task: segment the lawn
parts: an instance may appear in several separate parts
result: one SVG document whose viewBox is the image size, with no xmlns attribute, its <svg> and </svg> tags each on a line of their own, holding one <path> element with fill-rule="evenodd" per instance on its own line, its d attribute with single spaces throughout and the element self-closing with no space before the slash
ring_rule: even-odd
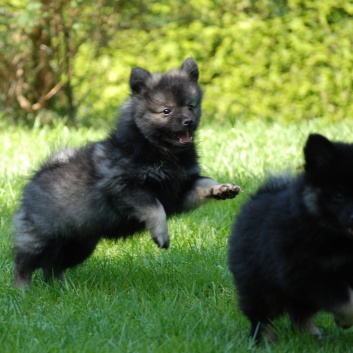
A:
<svg viewBox="0 0 353 353">
<path fill-rule="evenodd" d="M 275 322 L 280 338 L 277 343 L 255 348 L 248 334 L 249 324 L 237 307 L 232 279 L 227 267 L 227 240 L 232 222 L 240 206 L 260 183 L 266 173 L 289 169 L 300 170 L 302 163 L 302 148 L 309 132 L 319 132 L 331 138 L 352 141 L 352 121 L 332 122 L 319 118 L 313 121 L 286 125 L 256 121 L 221 126 L 204 123 L 199 132 L 200 159 L 204 174 L 223 182 L 233 182 L 243 187 L 243 193 L 233 200 L 211 202 L 195 211 L 168 220 L 172 243 L 168 250 L 158 249 L 146 231 L 126 241 L 102 242 L 88 261 L 66 273 L 66 281 L 62 287 L 43 283 L 39 272 L 35 274 L 32 287 L 27 290 L 14 289 L 11 232 L 11 218 L 17 207 L 22 188 L 31 172 L 50 152 L 61 146 L 78 146 L 88 140 L 98 139 L 106 135 L 105 129 L 69 128 L 59 123 L 51 129 L 47 127 L 27 129 L 12 126 L 0 129 L 0 247 L 1 285 L 0 302 L 0 353 L 76 352 L 170 353 L 247 352 L 350 352 L 353 346 L 353 330 L 338 330 L 329 314 L 320 313 L 316 318 L 317 325 L 323 330 L 324 338 L 320 343 L 307 335 L 292 333 L 286 316 Z"/>
</svg>

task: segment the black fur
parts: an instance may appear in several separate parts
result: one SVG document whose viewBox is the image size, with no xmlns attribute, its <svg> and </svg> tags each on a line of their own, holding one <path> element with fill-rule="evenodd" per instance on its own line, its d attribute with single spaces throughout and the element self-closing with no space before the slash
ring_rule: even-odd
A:
<svg viewBox="0 0 353 353">
<path fill-rule="evenodd" d="M 122 109 L 122 115 L 116 128 L 107 139 L 87 145 L 79 149 L 68 149 L 57 152 L 36 172 L 24 190 L 21 206 L 14 219 L 15 230 L 15 281 L 17 285 L 30 284 L 33 270 L 41 268 L 46 279 L 53 277 L 62 279 L 64 270 L 82 262 L 91 255 L 101 237 L 116 239 L 129 236 L 142 229 L 148 229 L 154 241 L 163 248 L 170 246 L 166 217 L 192 209 L 210 198 L 233 198 L 241 188 L 229 184 L 221 185 L 209 178 L 201 177 L 196 148 L 193 139 L 200 120 L 202 92 L 198 82 L 198 68 L 194 59 L 186 59 L 179 70 L 171 70 L 164 74 L 153 74 L 141 68 L 132 69 L 130 80 L 131 96 Z"/>
<path fill-rule="evenodd" d="M 304 148 L 305 162 L 304 172 L 295 177 L 273 177 L 244 205 L 235 222 L 229 242 L 229 265 L 235 281 L 241 309 L 251 322 L 251 335 L 259 342 L 263 333 L 269 339 L 276 338 L 270 323 L 281 314 L 288 313 L 294 327 L 302 331 L 307 331 L 320 337 L 321 333 L 312 321 L 313 315 L 321 310 L 333 313 L 339 326 L 348 327 L 353 324 L 353 154 L 353 144 L 333 142 L 318 134 L 311 134 Z"/>
</svg>

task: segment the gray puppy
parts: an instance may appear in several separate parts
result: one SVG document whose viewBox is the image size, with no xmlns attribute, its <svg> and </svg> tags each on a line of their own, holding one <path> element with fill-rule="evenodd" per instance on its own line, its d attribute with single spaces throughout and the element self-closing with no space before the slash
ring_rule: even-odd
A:
<svg viewBox="0 0 353 353">
<path fill-rule="evenodd" d="M 153 74 L 141 68 L 132 69 L 130 80 L 131 95 L 124 106 L 116 128 L 105 140 L 88 144 L 82 148 L 62 150 L 52 155 L 33 176 L 24 191 L 20 208 L 14 218 L 15 232 L 14 244 L 15 250 L 15 282 L 18 286 L 30 284 L 34 270 L 41 268 L 45 279 L 63 279 L 64 270 L 81 263 L 90 256 L 101 238 L 117 239 L 126 237 L 144 229 L 149 230 L 154 241 L 160 248 L 169 248 L 167 217 L 196 208 L 207 200 L 233 198 L 241 191 L 239 186 L 228 184 L 220 184 L 210 178 L 200 176 L 200 170 L 194 137 L 201 115 L 202 91 L 198 83 L 199 70 L 195 61 L 190 58 L 185 60 L 179 69 L 162 74 Z"/>
</svg>

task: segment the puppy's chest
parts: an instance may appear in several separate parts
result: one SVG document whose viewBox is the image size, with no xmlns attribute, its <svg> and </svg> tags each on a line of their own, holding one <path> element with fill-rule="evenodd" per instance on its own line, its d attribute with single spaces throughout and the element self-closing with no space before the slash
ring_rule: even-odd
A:
<svg viewBox="0 0 353 353">
<path fill-rule="evenodd" d="M 173 165 L 163 160 L 161 160 L 156 162 L 146 165 L 140 167 L 138 174 L 139 181 L 144 184 L 156 184 L 173 186 L 171 184 L 181 184 L 188 179 L 191 173 L 191 169 L 184 166 L 180 164 Z"/>
</svg>

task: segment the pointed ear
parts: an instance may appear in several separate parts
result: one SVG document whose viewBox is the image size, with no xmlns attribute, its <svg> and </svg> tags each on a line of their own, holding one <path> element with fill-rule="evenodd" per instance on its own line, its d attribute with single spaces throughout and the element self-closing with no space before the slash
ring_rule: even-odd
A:
<svg viewBox="0 0 353 353">
<path fill-rule="evenodd" d="M 196 82 L 198 81 L 199 76 L 199 72 L 198 67 L 196 61 L 192 58 L 187 58 L 182 64 L 180 68 L 180 70 L 186 71 L 191 81 Z"/>
<path fill-rule="evenodd" d="M 137 94 L 141 93 L 144 89 L 145 91 L 147 87 L 146 81 L 151 75 L 151 73 L 144 69 L 137 67 L 138 68 L 133 68 L 130 75 L 130 86 L 132 93 Z"/>
<path fill-rule="evenodd" d="M 311 171 L 319 171 L 323 168 L 327 166 L 335 157 L 336 151 L 335 145 L 325 137 L 319 134 L 310 134 L 304 148 L 305 164 L 305 170 L 310 172 Z"/>
</svg>

